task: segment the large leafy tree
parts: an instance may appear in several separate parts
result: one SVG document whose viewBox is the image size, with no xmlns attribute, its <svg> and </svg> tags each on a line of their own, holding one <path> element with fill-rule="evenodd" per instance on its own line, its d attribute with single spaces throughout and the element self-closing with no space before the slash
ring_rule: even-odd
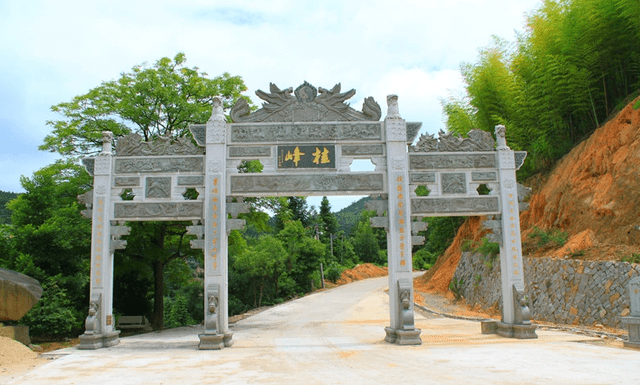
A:
<svg viewBox="0 0 640 385">
<path fill-rule="evenodd" d="M 145 64 L 134 66 L 130 72 L 122 73 L 118 79 L 104 82 L 87 93 L 76 97 L 70 101 L 53 106 L 52 110 L 62 115 L 61 119 L 47 122 L 53 129 L 39 149 L 57 152 L 70 159 L 97 153 L 101 147 L 102 131 L 111 131 L 117 137 L 134 132 L 140 134 L 145 140 L 150 141 L 162 136 L 174 138 L 191 134 L 187 131 L 189 124 L 206 122 L 211 113 L 211 102 L 214 95 L 222 96 L 226 108 L 230 107 L 246 89 L 241 77 L 227 74 L 211 78 L 196 67 L 190 68 L 186 66 L 186 56 L 180 52 L 173 59 L 166 57 L 159 59 L 152 65 Z M 185 235 L 185 225 L 173 222 L 135 223 L 124 254 L 119 260 L 135 260 L 150 269 L 154 286 L 152 324 L 157 330 L 163 327 L 165 268 L 176 260 L 185 261 L 195 258 Z"/>
<path fill-rule="evenodd" d="M 160 59 L 150 66 L 145 64 L 134 66 L 130 72 L 121 74 L 120 78 L 104 82 L 84 95 L 75 96 L 73 100 L 52 106 L 52 110 L 61 114 L 63 119 L 46 122 L 54 129 L 46 138 L 40 149 L 59 153 L 65 156 L 80 156 L 97 152 L 101 145 L 102 131 L 112 131 L 116 137 L 132 132 L 137 132 L 147 140 L 162 136 L 180 137 L 188 134 L 188 124 L 204 123 L 211 114 L 211 102 L 214 95 L 222 96 L 225 108 L 229 108 L 247 88 L 240 76 L 231 76 L 228 72 L 211 79 L 196 67 L 190 68 L 186 66 L 186 56 L 181 52 L 172 59 L 165 57 Z"/>
</svg>

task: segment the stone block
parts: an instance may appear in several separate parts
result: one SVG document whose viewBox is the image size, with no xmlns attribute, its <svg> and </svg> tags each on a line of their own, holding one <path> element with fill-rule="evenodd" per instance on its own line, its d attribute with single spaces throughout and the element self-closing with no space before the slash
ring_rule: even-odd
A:
<svg viewBox="0 0 640 385">
<path fill-rule="evenodd" d="M 625 317 L 621 318 L 622 323 L 626 326 L 627 330 L 628 330 L 629 340 L 624 342 L 624 347 L 640 348 L 640 317 L 635 317 Z"/>
<path fill-rule="evenodd" d="M 503 337 L 509 338 L 524 339 L 537 339 L 538 337 L 535 332 L 536 326 L 531 324 L 527 325 L 517 324 L 507 324 L 502 322 L 498 322 L 497 329 L 497 334 Z"/>
<path fill-rule="evenodd" d="M 24 325 L 17 325 L 5 326 L 0 323 L 0 336 L 9 338 L 18 341 L 26 346 L 30 346 L 31 342 L 29 334 L 29 327 Z"/>
<path fill-rule="evenodd" d="M 481 334 L 496 334 L 498 329 L 498 321 L 492 320 L 484 320 L 486 321 L 481 321 Z"/>
</svg>

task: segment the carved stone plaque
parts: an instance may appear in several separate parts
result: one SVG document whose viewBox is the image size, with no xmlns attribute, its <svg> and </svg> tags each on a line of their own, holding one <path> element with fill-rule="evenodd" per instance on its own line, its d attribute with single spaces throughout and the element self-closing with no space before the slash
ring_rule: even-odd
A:
<svg viewBox="0 0 640 385">
<path fill-rule="evenodd" d="M 290 146 L 277 146 L 277 162 L 278 168 L 296 169 L 303 168 L 335 168 L 335 145 L 316 144 L 318 145 Z"/>
<path fill-rule="evenodd" d="M 451 154 L 433 153 L 422 154 L 414 153 L 410 153 L 410 170 L 427 170 L 450 169 L 492 168 L 497 168 L 496 156 L 495 153 L 478 154 L 460 153 Z"/>
<path fill-rule="evenodd" d="M 228 147 L 228 156 L 232 158 L 237 157 L 241 158 L 244 157 L 267 157 L 271 156 L 271 147 L 265 146 L 253 147 L 249 147 L 246 146 L 242 147 Z"/>
<path fill-rule="evenodd" d="M 170 157 L 154 158 L 149 157 L 131 158 L 124 159 L 122 158 L 116 158 L 115 163 L 115 173 L 136 173 L 185 172 L 193 172 L 204 173 L 204 156 L 194 156 L 192 157 Z"/>
<path fill-rule="evenodd" d="M 255 193 L 277 195 L 301 195 L 307 193 L 340 192 L 360 192 L 364 195 L 368 193 L 379 193 L 384 190 L 384 173 L 372 173 L 368 174 L 337 174 L 332 175 L 326 174 L 300 175 L 247 175 L 231 175 L 231 195 L 248 195 Z"/>
<path fill-rule="evenodd" d="M 422 198 L 412 198 L 411 202 L 412 212 L 413 215 L 429 214 L 434 215 L 448 216 L 479 215 L 488 214 L 492 213 L 496 214 L 500 213 L 498 197 L 478 197 L 468 198 L 464 197 L 456 198 L 434 198 L 424 197 Z"/>
<path fill-rule="evenodd" d="M 124 202 L 120 203 L 115 203 L 115 219 L 146 220 L 156 220 L 167 219 L 178 220 L 201 219 L 203 212 L 203 206 L 202 202 L 186 202 L 174 203 L 170 202 L 164 203 L 143 203 Z"/>
<path fill-rule="evenodd" d="M 496 181 L 497 179 L 497 173 L 495 172 L 472 172 L 471 177 L 473 182 L 474 181 Z"/>
<path fill-rule="evenodd" d="M 171 194 L 171 177 L 147 177 L 146 179 L 145 198 L 170 198 Z"/>
<path fill-rule="evenodd" d="M 313 141 L 342 140 L 373 141 L 382 141 L 382 122 L 354 123 L 346 123 L 293 123 L 271 124 L 231 124 L 231 143 L 246 143 L 253 142 L 272 143 L 276 142 L 283 143 L 295 143 Z"/>
<path fill-rule="evenodd" d="M 130 187 L 139 186 L 140 182 L 140 178 L 138 177 L 117 177 L 115 178 L 114 179 L 114 185 L 118 187 Z"/>
<path fill-rule="evenodd" d="M 433 172 L 410 172 L 409 175 L 409 179 L 411 184 L 430 183 L 435 183 L 436 179 L 435 173 Z"/>
<path fill-rule="evenodd" d="M 342 145 L 342 156 L 352 156 L 373 155 L 384 155 L 382 143 L 377 145 Z"/>
<path fill-rule="evenodd" d="M 201 146 L 205 146 L 206 144 L 206 124 L 198 124 L 196 125 L 191 125 L 190 124 L 189 129 L 192 134 L 194 139 L 200 147 Z"/>
<path fill-rule="evenodd" d="M 204 184 L 204 177 L 202 176 L 179 176 L 177 182 L 178 186 L 203 186 Z"/>
<path fill-rule="evenodd" d="M 441 177 L 442 191 L 443 194 L 464 194 L 467 192 L 466 185 L 466 177 L 464 173 L 442 173 Z"/>
</svg>

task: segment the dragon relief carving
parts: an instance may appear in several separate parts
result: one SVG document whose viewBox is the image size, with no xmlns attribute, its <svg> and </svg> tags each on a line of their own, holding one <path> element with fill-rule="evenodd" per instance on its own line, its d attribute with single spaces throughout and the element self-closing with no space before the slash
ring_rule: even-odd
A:
<svg viewBox="0 0 640 385">
<path fill-rule="evenodd" d="M 115 150 L 117 156 L 138 156 L 161 155 L 198 155 L 203 154 L 203 150 L 195 145 L 190 138 L 184 136 L 180 137 L 175 140 L 169 137 L 159 137 L 153 141 L 143 141 L 141 134 L 133 133 L 118 139 Z"/>
<path fill-rule="evenodd" d="M 441 130 L 437 140 L 433 134 L 422 134 L 419 139 L 418 143 L 409 149 L 413 152 L 464 152 L 491 151 L 495 151 L 495 142 L 491 134 L 485 131 L 477 129 L 473 129 L 468 133 L 466 138 L 449 133 L 446 133 Z"/>
<path fill-rule="evenodd" d="M 248 104 L 244 99 L 239 99 L 229 112 L 234 123 L 261 122 L 299 122 L 322 121 L 378 121 L 381 116 L 381 109 L 377 102 L 371 97 L 365 98 L 362 112 L 356 111 L 344 102 L 355 95 L 356 91 L 352 89 L 346 92 L 341 92 L 341 83 L 336 84 L 332 89 L 317 88 L 306 81 L 294 90 L 290 87 L 282 90 L 271 82 L 269 93 L 259 90 L 255 94 L 265 102 L 260 109 L 252 113 Z"/>
</svg>

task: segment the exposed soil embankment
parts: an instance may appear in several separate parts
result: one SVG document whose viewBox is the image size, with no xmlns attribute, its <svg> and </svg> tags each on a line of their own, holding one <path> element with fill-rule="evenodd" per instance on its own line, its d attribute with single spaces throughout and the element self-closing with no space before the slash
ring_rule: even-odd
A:
<svg viewBox="0 0 640 385">
<path fill-rule="evenodd" d="M 589 138 L 578 145 L 557 163 L 551 173 L 544 177 L 539 176 L 528 181 L 534 192 L 529 201 L 531 207 L 520 215 L 524 255 L 593 260 L 633 260 L 634 253 L 640 259 L 640 109 L 632 109 L 636 99 L 605 125 L 594 132 Z M 469 218 L 458 231 L 453 243 L 426 274 L 416 279 L 416 291 L 448 293 L 448 288 L 460 258 L 462 241 L 466 239 L 479 240 L 484 234 L 478 218 Z M 538 242 L 530 237 L 536 228 L 548 232 L 565 232 L 568 239 L 563 245 L 550 243 L 541 247 Z"/>
</svg>

